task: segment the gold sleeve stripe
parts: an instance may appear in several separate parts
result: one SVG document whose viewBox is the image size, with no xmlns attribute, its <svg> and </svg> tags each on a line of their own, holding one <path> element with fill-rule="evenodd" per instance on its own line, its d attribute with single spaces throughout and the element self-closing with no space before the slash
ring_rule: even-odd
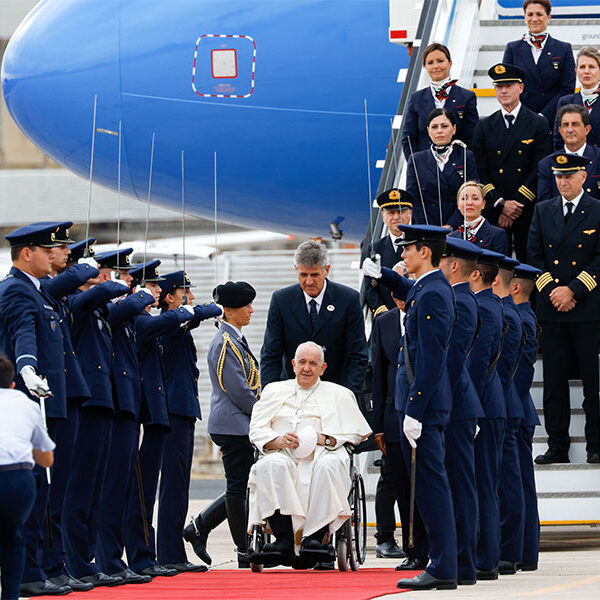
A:
<svg viewBox="0 0 600 600">
<path fill-rule="evenodd" d="M 581 281 L 590 292 L 597 286 L 597 283 L 591 275 L 585 271 L 582 271 L 576 278 Z"/>
<path fill-rule="evenodd" d="M 380 305 L 374 312 L 374 317 L 375 317 L 384 312 L 388 312 L 388 308 L 384 305 Z"/>
<path fill-rule="evenodd" d="M 531 201 L 535 201 L 535 194 L 525 186 L 523 185 L 518 188 L 518 192 L 520 193 L 526 198 Z"/>
<path fill-rule="evenodd" d="M 490 192 L 495 189 L 495 186 L 491 183 L 484 185 L 482 189 L 482 194 L 483 192 L 484 197 Z"/>
<path fill-rule="evenodd" d="M 550 273 L 546 272 L 541 275 L 540 275 L 536 281 L 536 286 L 539 292 L 541 292 L 544 287 L 553 281 L 553 279 Z"/>
</svg>

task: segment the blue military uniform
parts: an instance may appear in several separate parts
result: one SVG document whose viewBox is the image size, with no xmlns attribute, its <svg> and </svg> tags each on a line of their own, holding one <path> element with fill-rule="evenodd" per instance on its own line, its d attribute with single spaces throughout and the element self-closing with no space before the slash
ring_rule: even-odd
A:
<svg viewBox="0 0 600 600">
<path fill-rule="evenodd" d="M 560 150 L 564 147 L 564 142 L 558 130 L 559 125 L 558 120 L 558 113 L 563 105 L 571 104 L 584 105 L 584 100 L 580 91 L 562 96 L 558 101 L 557 105 L 556 118 L 554 122 L 554 133 L 553 137 L 555 150 Z M 587 143 L 594 146 L 600 146 L 600 104 L 596 101 L 589 112 L 591 130 L 587 137 Z"/>
</svg>

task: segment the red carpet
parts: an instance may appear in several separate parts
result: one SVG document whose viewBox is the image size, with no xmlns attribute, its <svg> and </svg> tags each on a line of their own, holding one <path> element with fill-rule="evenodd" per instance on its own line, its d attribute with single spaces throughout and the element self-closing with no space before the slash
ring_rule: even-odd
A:
<svg viewBox="0 0 600 600">
<path fill-rule="evenodd" d="M 418 571 L 400 573 L 391 568 L 363 568 L 356 572 L 323 571 L 294 571 L 290 569 L 265 570 L 262 574 L 238 570 L 215 570 L 204 573 L 179 575 L 175 577 L 158 578 L 147 584 L 120 586 L 113 588 L 97 588 L 89 592 L 75 592 L 64 597 L 70 600 L 215 600 L 281 600 L 287 598 L 298 600 L 316 600 L 322 598 L 329 600 L 368 600 L 382 595 L 402 592 L 395 586 L 399 578 L 416 576 Z"/>
</svg>

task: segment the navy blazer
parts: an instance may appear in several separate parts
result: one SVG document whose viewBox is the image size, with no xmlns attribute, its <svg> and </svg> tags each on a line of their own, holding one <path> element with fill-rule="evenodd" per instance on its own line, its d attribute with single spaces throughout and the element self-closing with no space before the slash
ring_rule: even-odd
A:
<svg viewBox="0 0 600 600">
<path fill-rule="evenodd" d="M 534 375 L 537 346 L 538 342 L 537 335 L 537 322 L 534 311 L 532 310 L 530 302 L 524 302 L 516 305 L 523 324 L 523 330 L 526 336 L 526 341 L 521 359 L 518 366 L 514 379 L 514 383 L 518 394 L 523 404 L 524 416 L 521 422 L 522 426 L 533 426 L 540 425 L 540 421 L 531 395 L 530 390 Z"/>
<path fill-rule="evenodd" d="M 358 397 L 365 377 L 368 360 L 367 345 L 364 328 L 364 321 L 358 292 L 349 287 L 327 279 L 326 287 L 315 330 L 313 331 L 304 294 L 299 284 L 295 284 L 274 292 L 271 298 L 261 354 L 261 380 L 263 387 L 274 381 L 288 380 L 294 377 L 291 361 L 299 344 L 308 341 L 313 341 L 325 348 L 325 357 L 327 368 L 322 378 L 347 387 Z"/>
<path fill-rule="evenodd" d="M 396 306 L 392 298 L 390 290 L 386 287 L 378 284 L 378 282 L 370 277 L 364 275 L 362 285 L 362 290 L 366 302 L 369 308 L 374 312 L 383 305 L 388 309 L 394 309 Z M 394 265 L 401 260 L 402 248 L 400 247 L 395 248 L 389 235 L 375 241 L 372 245 L 375 253 L 381 255 L 381 265 L 388 268 L 393 268 Z M 371 245 L 368 246 L 365 256 L 370 256 L 371 252 Z"/>
<path fill-rule="evenodd" d="M 508 236 L 506 230 L 493 225 L 485 218 L 477 232 L 475 239 L 471 241 L 478 246 L 485 249 L 501 253 L 507 256 L 509 247 L 508 242 Z M 459 238 L 463 239 L 463 234 L 458 229 L 449 235 L 449 237 Z"/>
<path fill-rule="evenodd" d="M 584 105 L 583 98 L 580 92 L 576 92 L 561 97 L 558 101 L 557 106 L 556 117 L 554 123 L 554 147 L 557 151 L 563 148 L 564 142 L 558 130 L 558 112 L 563 105 L 572 104 Z M 591 130 L 587 137 L 587 143 L 596 146 L 600 146 L 600 101 L 596 101 L 591 111 L 589 111 Z"/>
<path fill-rule="evenodd" d="M 427 120 L 430 113 L 436 108 L 431 88 L 428 86 L 413 93 L 409 99 L 403 118 L 402 137 L 402 148 L 407 161 L 411 154 L 410 149 L 412 145 L 412 154 L 429 148 L 431 140 L 427 132 Z M 477 108 L 477 101 L 474 92 L 460 86 L 455 85 L 450 88 L 449 97 L 445 103 L 444 108 L 453 114 L 457 125 L 457 131 L 454 137 L 470 145 L 475 127 L 479 119 Z"/>
<path fill-rule="evenodd" d="M 66 388 L 64 368 L 63 337 L 59 316 L 52 306 L 50 298 L 45 296 L 43 290 L 39 292 L 26 274 L 13 266 L 9 273 L 0 283 L 0 351 L 12 361 L 18 374 L 24 366 L 32 366 L 41 377 L 46 377 L 53 397 L 47 399 L 45 403 L 47 417 L 54 418 L 66 418 Z M 15 377 L 17 389 L 39 402 L 37 398 L 30 395 L 21 377 Z"/>
<path fill-rule="evenodd" d="M 140 314 L 146 307 L 154 302 L 154 298 L 145 293 L 138 292 L 116 303 L 111 303 L 107 305 L 112 333 L 112 342 L 114 354 L 114 371 L 115 393 L 114 398 L 115 410 L 121 413 L 129 413 L 139 420 L 142 398 L 141 370 L 139 363 L 135 338 L 133 320 L 135 316 Z"/>
<path fill-rule="evenodd" d="M 140 415 L 143 424 L 168 428 L 170 425 L 163 365 L 163 349 L 159 337 L 178 328 L 182 324 L 194 318 L 186 309 L 178 308 L 166 312 L 158 316 L 152 316 L 149 312 L 145 311 L 134 317 L 134 330 L 142 377 L 142 388 L 143 400 Z"/>
<path fill-rule="evenodd" d="M 395 407 L 395 389 L 398 364 L 398 355 L 402 337 L 400 320 L 404 317 L 399 308 L 394 308 L 374 321 L 372 336 L 372 366 L 373 370 L 372 409 L 372 427 L 376 433 L 383 433 L 386 442 L 400 442 L 402 438 L 400 423 L 400 414 Z"/>
<path fill-rule="evenodd" d="M 421 200 L 421 192 L 427 216 L 427 222 L 431 225 L 446 225 L 452 216 L 457 212 L 457 194 L 458 190 L 465 180 L 464 149 L 455 145 L 448 161 L 442 172 L 438 169 L 436 160 L 433 155 L 430 148 L 416 153 L 407 160 L 407 178 L 406 182 L 407 190 L 413 197 L 413 213 L 412 222 L 416 224 L 426 223 Z M 475 155 L 467 149 L 467 156 L 466 175 L 468 179 L 479 180 Z M 442 218 L 440 223 L 440 202 Z M 439 176 L 439 194 L 438 191 L 438 174 Z"/>
<path fill-rule="evenodd" d="M 523 418 L 524 414 L 522 402 L 515 387 L 513 375 L 516 371 L 524 349 L 521 318 L 511 295 L 501 298 L 504 311 L 504 317 L 507 328 L 505 332 L 501 356 L 498 362 L 498 372 L 503 389 L 506 402 L 508 418 Z"/>
<path fill-rule="evenodd" d="M 560 97 L 573 92 L 576 84 L 575 65 L 572 48 L 570 43 L 558 40 L 548 35 L 540 56 L 536 65 L 533 58 L 531 46 L 525 40 L 516 40 L 507 44 L 502 62 L 514 65 L 525 71 L 524 90 L 521 96 L 521 102 L 536 113 L 541 113 L 548 119 L 548 123 L 554 123 L 557 104 Z"/>
<path fill-rule="evenodd" d="M 478 328 L 478 303 L 475 295 L 470 289 L 468 282 L 452 285 L 455 296 L 457 320 L 452 333 L 448 354 L 448 368 L 453 396 L 452 420 L 482 418 L 484 414 L 479 397 L 469 374 L 467 358 L 475 341 L 475 335 Z"/>
<path fill-rule="evenodd" d="M 586 167 L 587 177 L 584 183 L 584 190 L 596 199 L 600 199 L 600 148 L 591 145 L 587 142 L 583 155 L 591 161 Z M 556 184 L 555 177 L 551 170 L 552 158 L 548 156 L 538 163 L 538 201 L 548 200 L 555 197 L 559 194 Z"/>
<path fill-rule="evenodd" d="M 475 294 L 479 305 L 480 324 L 480 332 L 469 357 L 469 373 L 480 398 L 486 419 L 506 418 L 506 404 L 502 387 L 497 370 L 497 364 L 492 365 L 500 350 L 503 337 L 503 309 L 501 301 L 493 292 L 490 287 Z"/>
</svg>

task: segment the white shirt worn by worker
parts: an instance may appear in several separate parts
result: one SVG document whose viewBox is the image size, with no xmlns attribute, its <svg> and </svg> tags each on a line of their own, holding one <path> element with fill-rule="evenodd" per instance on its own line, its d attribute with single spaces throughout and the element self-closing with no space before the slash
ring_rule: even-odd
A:
<svg viewBox="0 0 600 600">
<path fill-rule="evenodd" d="M 249 430 L 250 441 L 260 450 L 261 456 L 250 472 L 249 485 L 249 532 L 254 525 L 266 526 L 266 521 L 278 508 L 283 515 L 291 515 L 297 545 L 305 537 L 328 525 L 332 534 L 351 516 L 348 498 L 351 482 L 349 473 L 350 459 L 344 443 L 358 444 L 371 433 L 370 427 L 360 411 L 353 392 L 338 384 L 319 380 L 312 388 L 302 389 L 294 378 L 286 381 L 271 383 L 264 388 L 260 400 L 254 405 Z M 337 443 L 330 448 L 318 445 L 306 458 L 298 459 L 293 449 L 265 450 L 264 445 L 284 433 L 301 431 L 306 427 L 312 427 L 316 432 L 334 437 Z"/>
<path fill-rule="evenodd" d="M 44 452 L 55 448 L 55 444 L 48 436 L 39 405 L 20 391 L 14 389 L 0 388 L 0 435 L 0 466 L 21 463 L 34 464 L 32 449 L 37 449 Z"/>
</svg>

